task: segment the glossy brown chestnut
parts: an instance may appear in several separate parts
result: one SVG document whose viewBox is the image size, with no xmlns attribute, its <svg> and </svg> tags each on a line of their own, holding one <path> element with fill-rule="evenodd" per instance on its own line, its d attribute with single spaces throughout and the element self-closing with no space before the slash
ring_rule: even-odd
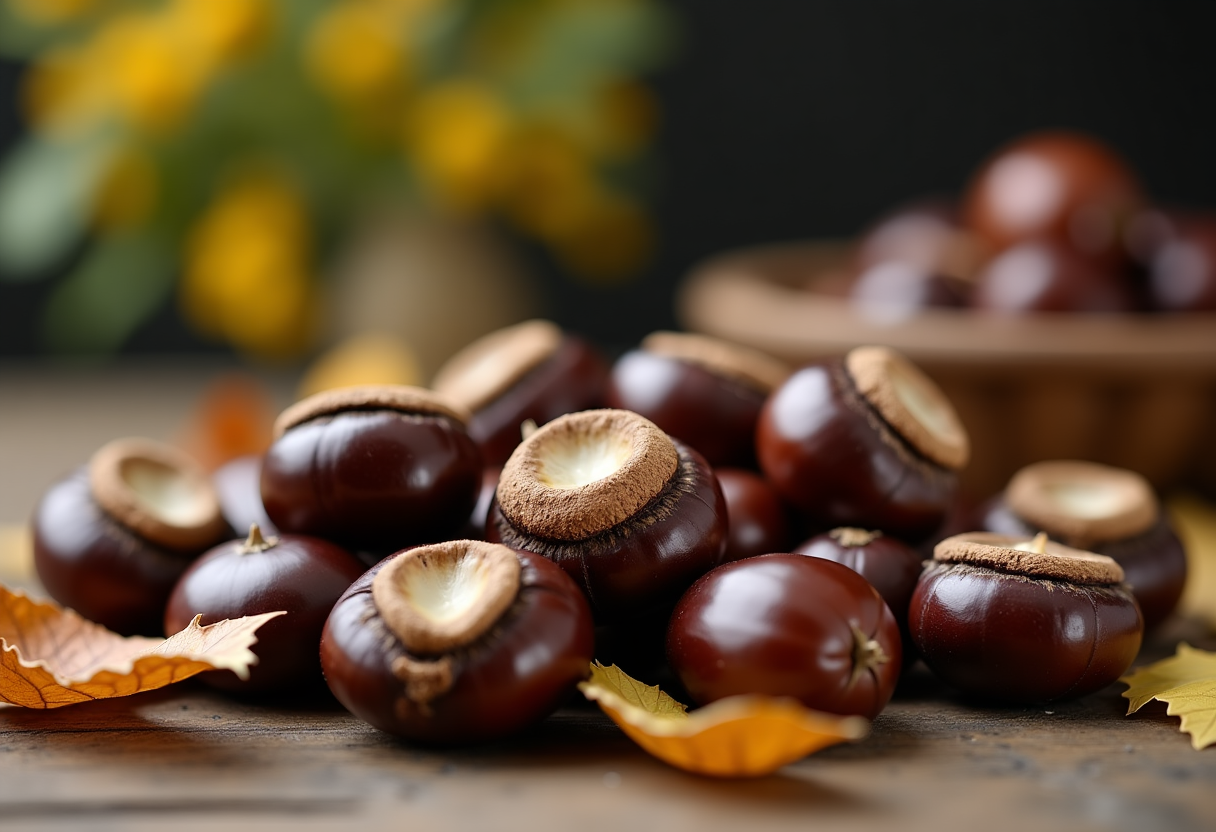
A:
<svg viewBox="0 0 1216 832">
<path fill-rule="evenodd" d="M 303 691 L 316 688 L 322 684 L 317 648 L 324 623 L 336 600 L 365 570 L 355 557 L 337 545 L 315 537 L 289 534 L 264 538 L 255 524 L 245 540 L 234 540 L 213 548 L 191 565 L 174 587 L 164 614 L 164 633 L 173 634 L 185 628 L 196 615 L 202 615 L 203 626 L 227 619 L 282 610 L 288 614 L 270 620 L 259 629 L 253 651 L 259 658 L 244 681 L 228 670 L 204 674 L 199 678 L 219 689 L 252 693 Z"/>
<path fill-rule="evenodd" d="M 277 529 L 266 514 L 260 493 L 261 455 L 245 455 L 228 461 L 213 472 L 211 478 L 219 500 L 222 515 L 236 536 L 255 523 L 265 535 L 277 535 Z"/>
<path fill-rule="evenodd" d="M 738 693 L 796 697 L 809 708 L 844 715 L 861 715 L 871 719 L 881 711 L 894 691 L 901 665 L 901 645 L 897 623 L 877 591 L 854 571 L 835 562 L 793 554 L 771 554 L 722 565 L 695 583 L 677 604 L 668 629 L 668 659 L 692 698 L 701 705 Z"/>
<path fill-rule="evenodd" d="M 862 271 L 854 278 L 850 291 L 850 300 L 860 316 L 878 324 L 891 325 L 910 319 L 928 308 L 963 308 L 969 306 L 972 289 L 971 282 L 927 270 L 918 265 L 893 261 L 878 263 Z"/>
<path fill-rule="evenodd" d="M 468 433 L 480 446 L 486 466 L 502 466 L 521 440 L 521 425 L 528 420 L 540 425 L 564 414 L 603 406 L 608 365 L 599 353 L 583 339 L 563 332 L 550 321 L 532 320 L 491 333 L 476 341 L 452 357 L 435 376 L 432 388 L 470 410 Z"/>
<path fill-rule="evenodd" d="M 228 534 L 215 493 L 201 467 L 177 450 L 148 439 L 122 439 L 107 444 L 94 455 L 89 464 L 48 489 L 33 513 L 34 562 L 40 581 L 52 598 L 91 620 L 124 635 L 160 635 L 165 604 L 176 581 L 194 558 Z"/>
<path fill-rule="evenodd" d="M 1205 214 L 1175 217 L 1169 234 L 1154 251 L 1150 261 L 1148 281 L 1149 302 L 1154 309 L 1173 312 L 1216 312 L 1216 216 Z"/>
<path fill-rule="evenodd" d="M 922 570 L 923 560 L 917 552 L 901 541 L 877 531 L 870 531 L 849 527 L 841 527 L 816 536 L 798 546 L 793 552 L 839 563 L 860 574 L 879 592 L 900 625 L 902 632 L 906 632 L 908 605 Z"/>
<path fill-rule="evenodd" d="M 968 438 L 951 405 L 933 382 L 899 354 L 882 347 L 860 347 L 842 359 L 809 365 L 796 371 L 766 402 L 757 425 L 756 442 L 760 469 L 781 495 L 823 527 L 850 526 L 877 528 L 912 542 L 933 532 L 943 520 L 957 485 L 957 470 L 965 465 L 969 452 Z"/>
<path fill-rule="evenodd" d="M 678 597 L 695 579 L 722 561 L 726 543 L 726 508 L 718 482 L 700 453 L 671 438 L 639 414 L 618 410 L 598 410 L 566 415 L 539 429 L 520 445 L 504 468 L 486 530 L 488 540 L 544 555 L 559 564 L 585 593 L 599 622 L 630 618 Z"/>
<path fill-rule="evenodd" d="M 1187 560 L 1184 546 L 1169 522 L 1148 482 L 1136 472 L 1083 461 L 1056 460 L 1030 464 L 1015 474 L 1005 491 L 985 504 L 978 512 L 977 526 L 984 530 L 1027 538 L 1041 531 L 1065 544 L 1111 557 L 1123 568 L 1126 582 L 1140 606 L 1147 631 L 1158 625 L 1174 610 L 1184 590 L 1187 576 Z"/>
<path fill-rule="evenodd" d="M 1062 244 L 1048 240 L 1032 240 L 1015 245 L 988 262 L 978 275 L 972 301 L 975 308 L 997 314 L 1021 314 L 1033 312 L 1106 313 L 1129 312 L 1136 309 L 1137 301 L 1129 282 L 1120 272 L 1077 254 Z"/>
<path fill-rule="evenodd" d="M 731 561 L 768 553 L 787 551 L 790 544 L 790 525 L 787 506 L 770 484 L 757 473 L 744 469 L 720 467 L 714 470 L 725 501 L 728 525 L 725 561 Z"/>
<path fill-rule="evenodd" d="M 943 681 L 965 693 L 988 700 L 1013 703 L 1039 702 L 1085 696 L 1115 681 L 1132 665 L 1142 641 L 1143 622 L 1138 606 L 1122 580 L 1123 572 L 1112 559 L 1046 541 L 1044 535 L 1036 540 L 977 532 L 949 538 L 936 546 L 934 562 L 924 571 L 910 603 L 909 622 L 912 638 L 926 664 Z"/>
<path fill-rule="evenodd" d="M 644 339 L 639 349 L 626 352 L 612 368 L 606 391 L 607 406 L 641 414 L 671 436 L 697 449 L 712 466 L 755 467 L 754 436 L 755 424 L 766 397 L 789 375 L 788 366 L 760 352 L 705 336 L 659 331 Z"/>
<path fill-rule="evenodd" d="M 963 209 L 965 223 L 997 251 L 1032 238 L 1051 238 L 1091 257 L 1114 258 L 1121 256 L 1121 230 L 1142 200 L 1139 184 L 1129 166 L 1112 149 L 1088 135 L 1062 131 L 1048 131 L 1022 136 L 999 150 L 974 176 L 965 193 Z"/>
<path fill-rule="evenodd" d="M 957 279 L 970 279 L 984 259 L 985 252 L 978 238 L 962 225 L 955 205 L 949 200 L 930 197 L 903 205 L 881 218 L 862 234 L 857 246 L 856 265 L 861 272 L 883 263 L 901 263 L 914 267 L 922 273 L 945 275 Z"/>
<path fill-rule="evenodd" d="M 307 398 L 283 412 L 276 424 L 276 440 L 264 456 L 260 490 L 266 511 L 280 531 L 329 538 L 353 550 L 394 551 L 405 546 L 449 537 L 463 527 L 474 505 L 482 477 L 481 455 L 464 427 L 464 411 L 431 391 L 409 387 L 376 386 L 342 388 Z"/>
<path fill-rule="evenodd" d="M 419 547 L 392 555 L 360 577 L 334 606 L 321 638 L 321 662 L 331 691 L 352 713 L 381 730 L 426 743 L 453 744 L 486 741 L 517 731 L 549 714 L 587 673 L 593 650 L 593 630 L 589 609 L 580 591 L 558 566 L 537 555 L 477 541 L 456 541 Z"/>
</svg>

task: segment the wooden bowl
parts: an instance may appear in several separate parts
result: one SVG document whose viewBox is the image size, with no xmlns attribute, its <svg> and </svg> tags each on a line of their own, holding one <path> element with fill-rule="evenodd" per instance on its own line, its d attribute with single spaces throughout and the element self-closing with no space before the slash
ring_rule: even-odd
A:
<svg viewBox="0 0 1216 832">
<path fill-rule="evenodd" d="M 885 344 L 903 352 L 931 375 L 951 399 L 973 438 L 973 458 L 963 477 L 964 492 L 974 499 L 999 491 L 1018 468 L 1037 460 L 1065 458 L 1087 459 L 1139 471 L 1160 489 L 1188 482 L 1216 490 L 1216 315 L 1041 315 L 997 318 L 966 310 L 932 309 L 891 325 L 861 317 L 845 295 L 852 249 L 847 244 L 821 241 L 767 246 L 727 253 L 694 268 L 681 287 L 676 312 L 684 328 L 752 346 L 799 364 L 866 344 Z"/>
</svg>

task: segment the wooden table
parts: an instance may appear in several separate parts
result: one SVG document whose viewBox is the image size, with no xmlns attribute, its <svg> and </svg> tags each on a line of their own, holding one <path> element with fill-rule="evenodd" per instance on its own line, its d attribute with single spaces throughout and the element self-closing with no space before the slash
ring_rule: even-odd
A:
<svg viewBox="0 0 1216 832">
<path fill-rule="evenodd" d="M 456 750 L 416 749 L 364 725 L 330 701 L 266 705 L 226 698 L 194 682 L 150 694 L 44 712 L 0 709 L 0 827 L 4 829 L 326 829 L 350 820 L 368 829 L 405 830 L 574 829 L 584 832 L 783 829 L 1002 830 L 1216 830 L 1216 747 L 1197 753 L 1160 706 L 1128 718 L 1118 684 L 1078 701 L 1034 708 L 986 708 L 966 704 L 917 667 L 864 741 L 825 750 L 769 777 L 751 781 L 713 781 L 679 772 L 645 755 L 588 703 L 573 703 L 523 736 L 493 746 Z M 87 373 L 0 372 L 0 522 L 21 522 L 44 486 L 107 438 L 128 433 L 171 437 L 210 370 L 99 378 Z M 1144 659 L 1164 657 L 1182 637 L 1205 649 L 1216 649 L 1211 629 L 1193 620 L 1176 620 L 1146 647 Z"/>
</svg>

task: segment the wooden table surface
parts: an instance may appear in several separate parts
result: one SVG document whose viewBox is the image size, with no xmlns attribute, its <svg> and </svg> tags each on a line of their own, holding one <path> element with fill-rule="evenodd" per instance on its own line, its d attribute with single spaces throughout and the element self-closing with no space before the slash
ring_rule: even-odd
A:
<svg viewBox="0 0 1216 832">
<path fill-rule="evenodd" d="M 422 830 L 554 829 L 605 830 L 899 829 L 1062 830 L 1216 830 L 1216 747 L 1198 753 L 1160 705 L 1128 718 L 1119 683 L 1078 701 L 1031 708 L 981 708 L 963 701 L 916 667 L 863 741 L 827 749 L 764 779 L 718 782 L 679 772 L 645 755 L 591 705 L 575 702 L 519 738 L 473 749 L 434 750 L 411 747 L 360 722 L 332 702 L 260 703 L 229 699 L 194 682 L 138 696 L 47 711 L 0 710 L 0 829 L 329 829 L 351 819 L 367 829 Z M 43 487 L 110 437 L 131 433 L 172 437 L 212 370 L 142 370 L 134 375 L 0 369 L 0 523 L 22 523 Z M 1177 619 L 1147 644 L 1142 660 L 1169 655 L 1180 638 L 1216 650 L 1211 628 L 1195 619 Z M 6 583 L 32 582 L 9 562 Z"/>
</svg>

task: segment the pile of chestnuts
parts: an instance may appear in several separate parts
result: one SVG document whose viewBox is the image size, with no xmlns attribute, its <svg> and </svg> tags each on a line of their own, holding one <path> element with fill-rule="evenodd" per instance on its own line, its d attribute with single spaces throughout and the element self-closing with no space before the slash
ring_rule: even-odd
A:
<svg viewBox="0 0 1216 832">
<path fill-rule="evenodd" d="M 860 312 L 878 321 L 893 322 L 911 316 L 924 307 L 969 307 L 987 314 L 1159 312 L 1216 312 L 1216 213 L 1158 205 L 1148 195 L 1131 166 L 1114 149 L 1090 135 L 1064 131 L 1047 131 L 1021 136 L 1001 148 L 976 171 L 958 199 L 924 198 L 899 207 L 872 224 L 860 237 L 848 291 Z"/>
<path fill-rule="evenodd" d="M 86 616 L 122 633 L 174 632 L 200 613 L 205 622 L 275 610 L 288 612 L 261 629 L 250 680 L 216 672 L 209 681 L 225 690 L 276 696 L 323 683 L 348 710 L 380 729 L 423 743 L 472 743 L 511 734 L 542 718 L 565 701 L 607 644 L 632 644 L 638 662 L 657 659 L 698 705 L 741 693 L 793 697 L 814 710 L 874 718 L 891 699 L 901 672 L 920 656 L 945 683 L 988 700 L 1031 702 L 1083 695 L 1114 681 L 1135 658 L 1144 629 L 1169 615 L 1185 578 L 1185 559 L 1148 486 L 1134 474 L 1067 461 L 1025 470 L 951 538 L 958 477 L 970 454 L 967 432 L 939 388 L 906 357 L 876 345 L 795 369 L 753 350 L 694 334 L 655 333 L 613 363 L 548 321 L 532 321 L 491 334 L 450 359 L 431 389 L 391 386 L 344 387 L 305 398 L 279 415 L 273 444 L 261 458 L 236 460 L 210 476 L 173 448 L 145 440 L 118 440 L 46 493 L 33 518 L 37 570 L 49 594 Z"/>
</svg>

